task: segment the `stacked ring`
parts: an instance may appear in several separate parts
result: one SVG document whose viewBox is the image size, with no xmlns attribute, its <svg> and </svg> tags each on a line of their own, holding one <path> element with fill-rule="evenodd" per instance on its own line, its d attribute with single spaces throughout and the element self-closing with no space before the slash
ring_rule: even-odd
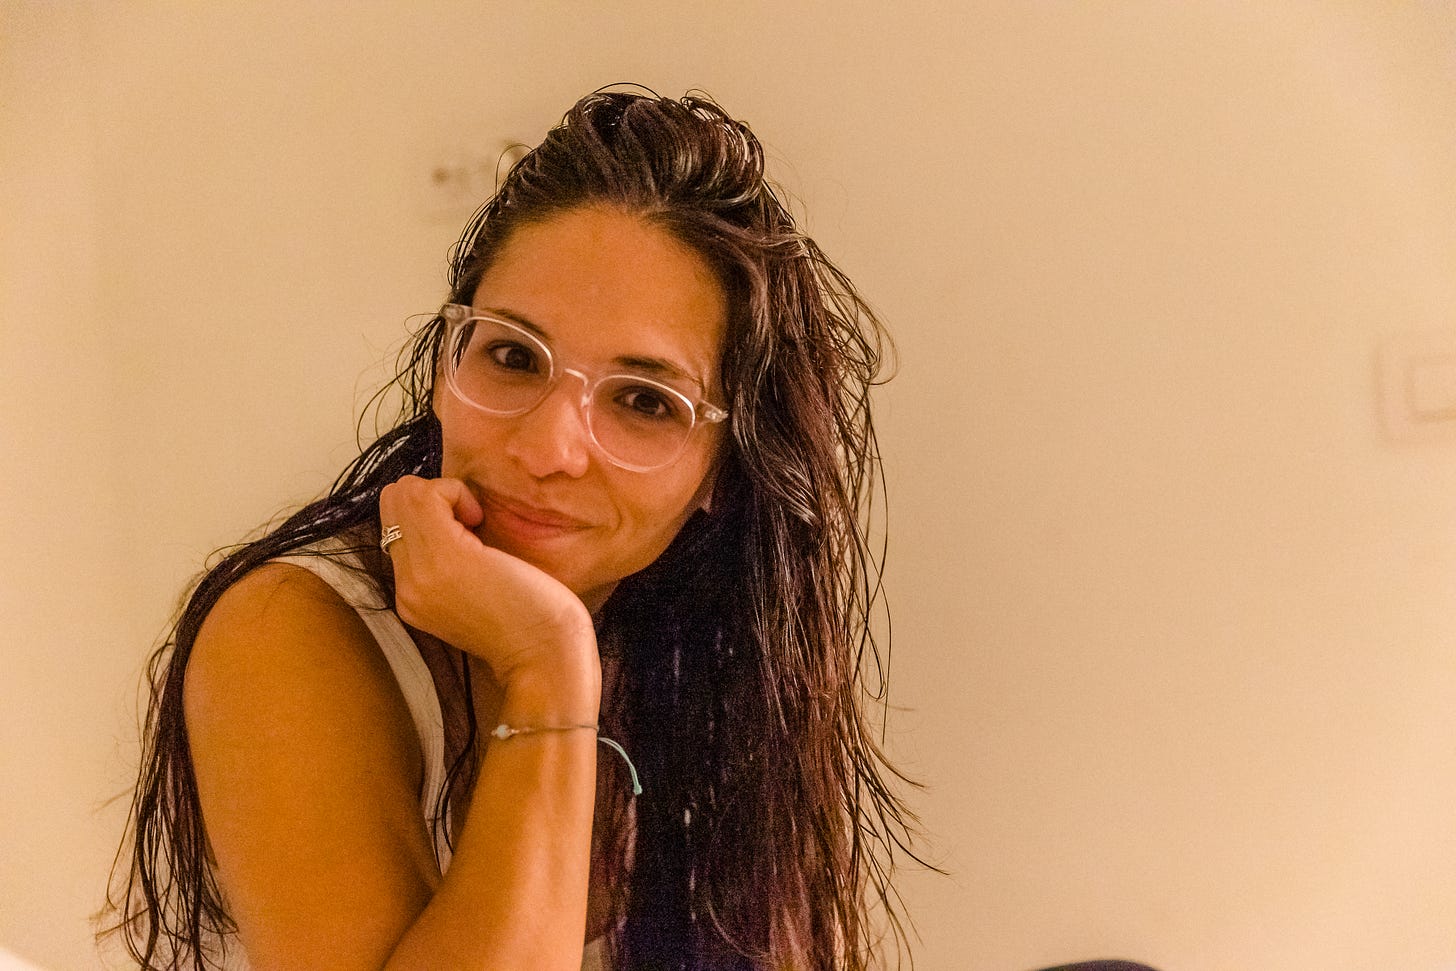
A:
<svg viewBox="0 0 1456 971">
<path fill-rule="evenodd" d="M 400 526 L 396 524 L 385 525 L 382 531 L 379 545 L 381 550 L 387 553 L 390 545 L 402 537 L 402 531 Z"/>
</svg>

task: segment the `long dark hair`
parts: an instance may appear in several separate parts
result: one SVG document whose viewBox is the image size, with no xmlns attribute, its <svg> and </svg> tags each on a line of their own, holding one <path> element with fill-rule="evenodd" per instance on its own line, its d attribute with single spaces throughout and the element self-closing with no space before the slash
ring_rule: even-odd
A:
<svg viewBox="0 0 1456 971">
<path fill-rule="evenodd" d="M 703 256 L 719 275 L 731 311 L 721 374 L 732 426 L 708 515 L 696 514 L 655 564 L 620 583 L 599 620 L 601 640 L 621 650 L 620 678 L 602 720 L 627 745 L 648 785 L 616 836 L 636 841 L 614 857 L 626 888 L 625 919 L 611 939 L 619 966 L 628 969 L 862 969 L 872 966 L 886 936 L 905 944 L 891 869 L 908 848 L 914 819 L 901 802 L 869 717 L 886 686 L 884 659 L 872 631 L 883 553 L 869 535 L 882 490 L 868 393 L 879 375 L 886 337 L 872 310 L 794 221 L 764 176 L 763 151 L 750 130 L 703 96 L 672 100 L 641 93 L 599 92 L 580 100 L 541 144 L 518 162 L 469 225 L 451 256 L 450 302 L 465 303 L 515 230 L 582 206 L 611 206 L 657 225 Z M 128 950 L 147 968 L 206 967 L 206 941 L 233 930 L 209 866 L 181 701 L 185 667 L 202 622 L 227 586 L 269 559 L 342 534 L 365 546 L 378 537 L 378 491 L 404 474 L 439 475 L 440 433 L 431 405 L 444 322 L 437 316 L 414 335 L 395 382 L 403 402 L 399 423 L 363 450 L 327 493 L 261 538 L 228 553 L 203 577 L 150 668 L 152 694 L 125 871 L 118 867 L 115 905 Z M 440 796 L 441 807 L 469 785 L 476 726 L 467 697 L 468 734 Z M 375 559 L 376 580 L 388 591 L 387 565 Z M 618 785 L 612 796 L 624 822 L 626 799 Z"/>
</svg>

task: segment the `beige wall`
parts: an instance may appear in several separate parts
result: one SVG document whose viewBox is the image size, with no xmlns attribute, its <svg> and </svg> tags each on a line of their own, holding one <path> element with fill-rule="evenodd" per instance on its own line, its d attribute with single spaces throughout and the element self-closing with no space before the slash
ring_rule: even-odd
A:
<svg viewBox="0 0 1456 971">
<path fill-rule="evenodd" d="M 1456 436 L 1394 443 L 1377 424 L 1375 350 L 1392 334 L 1456 331 L 1456 16 L 1444 3 L 928 3 L 890 16 L 877 3 L 742 3 L 704 12 L 667 4 L 0 3 L 0 455 L 0 608 L 10 640 L 0 684 L 0 749 L 9 782 L 0 793 L 0 943 L 58 971 L 93 967 L 86 931 L 116 836 L 134 743 L 135 687 L 142 659 L 202 556 L 323 486 L 350 454 L 353 417 L 409 316 L 441 300 L 444 256 L 461 220 L 429 209 L 422 185 L 442 154 L 504 136 L 534 139 L 581 92 L 627 78 L 673 93 L 700 86 L 756 125 L 817 234 L 892 323 L 904 366 L 881 398 L 893 541 L 889 582 L 895 620 L 893 749 L 930 787 L 918 801 L 950 879 L 912 874 L 902 887 L 923 936 L 920 967 L 1007 971 L 1117 954 L 1176 971 L 1444 971 L 1456 965 Z"/>
</svg>

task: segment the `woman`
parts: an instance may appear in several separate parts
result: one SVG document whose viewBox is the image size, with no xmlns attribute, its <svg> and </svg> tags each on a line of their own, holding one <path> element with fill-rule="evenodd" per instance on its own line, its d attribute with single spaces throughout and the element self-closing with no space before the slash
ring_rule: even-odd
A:
<svg viewBox="0 0 1456 971">
<path fill-rule="evenodd" d="M 416 338 L 397 382 L 407 398 L 402 420 L 347 468 L 330 492 L 260 540 L 233 551 L 202 579 L 153 669 L 154 694 L 121 917 L 129 947 L 145 967 L 203 967 L 224 951 L 230 968 L 866 968 L 882 933 L 866 912 L 881 906 L 899 940 L 888 875 L 908 821 L 865 720 L 863 667 L 882 675 L 867 616 L 879 590 L 865 530 L 877 459 L 867 393 L 878 367 L 881 329 L 850 283 L 795 226 L 763 177 L 762 150 L 750 131 L 709 101 L 599 92 L 586 98 L 517 166 L 467 229 L 453 256 L 449 304 Z"/>
</svg>

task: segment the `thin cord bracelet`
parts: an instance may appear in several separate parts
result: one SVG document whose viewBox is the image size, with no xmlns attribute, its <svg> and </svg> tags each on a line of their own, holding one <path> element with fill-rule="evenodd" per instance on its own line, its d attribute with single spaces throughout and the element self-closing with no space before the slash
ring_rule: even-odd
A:
<svg viewBox="0 0 1456 971">
<path fill-rule="evenodd" d="M 505 741 L 516 735 L 525 734 L 582 730 L 598 731 L 599 725 L 586 723 L 561 726 L 512 726 L 502 723 L 489 733 L 492 737 Z M 597 735 L 597 741 L 609 747 L 618 753 L 625 762 L 629 770 L 634 796 L 640 796 L 643 790 L 635 767 L 622 745 L 606 736 Z"/>
</svg>

